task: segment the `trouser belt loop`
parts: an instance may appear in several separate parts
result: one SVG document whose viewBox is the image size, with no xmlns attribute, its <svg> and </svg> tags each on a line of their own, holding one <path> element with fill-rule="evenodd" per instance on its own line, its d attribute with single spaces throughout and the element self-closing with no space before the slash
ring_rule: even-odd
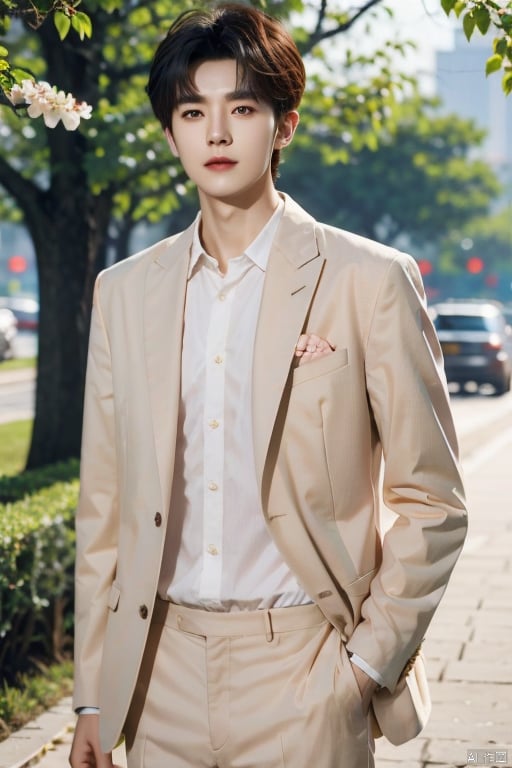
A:
<svg viewBox="0 0 512 768">
<path fill-rule="evenodd" d="M 267 642 L 272 642 L 274 635 L 273 631 L 272 624 L 271 614 L 269 610 L 264 610 L 264 617 L 266 632 L 266 638 Z"/>
</svg>

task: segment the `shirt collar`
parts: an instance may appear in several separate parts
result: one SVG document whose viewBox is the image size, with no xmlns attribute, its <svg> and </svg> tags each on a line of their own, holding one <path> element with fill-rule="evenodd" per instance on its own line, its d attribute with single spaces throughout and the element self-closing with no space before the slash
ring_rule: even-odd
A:
<svg viewBox="0 0 512 768">
<path fill-rule="evenodd" d="M 272 215 L 249 246 L 245 250 L 242 255 L 246 256 L 263 271 L 266 271 L 272 243 L 281 219 L 284 209 L 284 201 L 280 196 L 278 205 Z M 189 267 L 188 276 L 190 278 L 194 269 L 203 255 L 207 255 L 200 239 L 199 233 L 201 218 L 199 211 L 194 223 L 193 238 L 191 248 L 191 255 Z"/>
</svg>

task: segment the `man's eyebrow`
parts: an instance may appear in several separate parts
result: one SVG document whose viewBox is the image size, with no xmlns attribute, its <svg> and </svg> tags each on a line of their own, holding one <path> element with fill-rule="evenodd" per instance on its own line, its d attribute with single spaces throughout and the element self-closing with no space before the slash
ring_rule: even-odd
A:
<svg viewBox="0 0 512 768">
<path fill-rule="evenodd" d="M 204 103 L 205 99 L 198 93 L 189 92 L 187 93 L 182 93 L 176 100 L 176 106 L 180 106 L 184 104 L 193 103 Z"/>
<path fill-rule="evenodd" d="M 226 93 L 226 101 L 236 101 L 245 100 L 260 101 L 254 91 L 246 88 L 242 88 Z M 196 103 L 204 103 L 207 99 L 198 93 L 188 92 L 184 92 L 176 99 L 176 106 L 182 106 L 183 104 Z"/>
<path fill-rule="evenodd" d="M 255 92 L 247 88 L 240 88 L 228 93 L 226 98 L 230 101 L 245 100 L 250 100 L 257 101 L 259 100 Z"/>
</svg>

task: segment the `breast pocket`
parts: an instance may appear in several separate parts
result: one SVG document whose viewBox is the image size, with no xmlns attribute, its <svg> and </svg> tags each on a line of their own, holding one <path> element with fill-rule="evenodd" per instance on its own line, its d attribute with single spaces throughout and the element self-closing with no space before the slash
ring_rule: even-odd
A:
<svg viewBox="0 0 512 768">
<path fill-rule="evenodd" d="M 293 375 L 292 386 L 294 387 L 306 381 L 327 375 L 335 371 L 348 365 L 348 350 L 344 348 L 334 350 L 329 354 L 317 360 L 299 365 L 294 369 Z"/>
</svg>

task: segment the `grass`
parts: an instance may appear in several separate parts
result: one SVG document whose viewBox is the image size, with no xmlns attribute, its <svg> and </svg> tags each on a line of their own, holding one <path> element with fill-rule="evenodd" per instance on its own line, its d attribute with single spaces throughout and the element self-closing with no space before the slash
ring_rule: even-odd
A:
<svg viewBox="0 0 512 768">
<path fill-rule="evenodd" d="M 12 475 L 22 471 L 25 465 L 28 452 L 32 426 L 32 419 L 24 420 L 0 424 L 0 475 Z"/>
<path fill-rule="evenodd" d="M 66 696 L 72 694 L 73 676 L 73 669 L 71 660 L 47 666 L 41 665 L 38 674 L 20 675 L 17 687 L 4 685 L 0 690 L 0 741 L 4 740 L 14 731 L 20 728 Z"/>
<path fill-rule="evenodd" d="M 17 358 L 0 362 L 0 373 L 4 371 L 9 371 L 30 368 L 34 368 L 36 364 L 36 357 L 30 358 Z"/>
</svg>

